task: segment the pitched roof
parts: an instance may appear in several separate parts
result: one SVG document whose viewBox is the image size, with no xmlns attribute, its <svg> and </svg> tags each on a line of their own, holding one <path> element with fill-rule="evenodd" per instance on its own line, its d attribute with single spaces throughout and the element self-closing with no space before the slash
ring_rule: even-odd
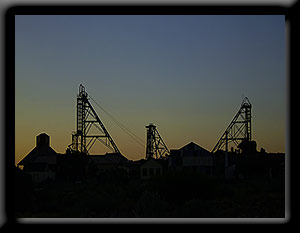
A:
<svg viewBox="0 0 300 233">
<path fill-rule="evenodd" d="M 211 153 L 202 147 L 197 144 L 193 142 L 190 142 L 190 143 L 180 148 L 179 151 L 182 151 L 186 156 L 190 156 L 195 155 L 193 156 L 197 155 L 196 156 L 210 155 Z"/>
<path fill-rule="evenodd" d="M 38 146 L 34 148 L 31 152 L 27 154 L 28 155 L 17 164 L 19 165 L 26 165 L 32 163 L 39 163 L 56 164 L 56 157 L 57 153 L 49 146 L 44 145 L 42 146 Z"/>
<path fill-rule="evenodd" d="M 180 148 L 179 150 L 203 150 L 207 151 L 207 150 L 197 144 L 193 142 L 191 142 L 186 145 Z"/>
</svg>

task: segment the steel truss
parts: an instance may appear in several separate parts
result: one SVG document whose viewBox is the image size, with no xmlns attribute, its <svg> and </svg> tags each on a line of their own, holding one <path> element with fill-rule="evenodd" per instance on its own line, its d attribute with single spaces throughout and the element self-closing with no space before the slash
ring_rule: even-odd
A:
<svg viewBox="0 0 300 233">
<path fill-rule="evenodd" d="M 147 140 L 146 155 L 146 159 L 153 158 L 159 159 L 164 158 L 166 158 L 170 153 L 170 152 L 159 133 L 155 125 L 151 124 L 150 123 L 147 127 L 146 125 L 147 133 Z"/>
<path fill-rule="evenodd" d="M 72 142 L 71 146 L 72 150 L 83 153 L 88 154 L 90 150 L 97 140 L 104 144 L 108 148 L 115 153 L 120 153 L 119 149 L 106 129 L 93 107 L 89 101 L 87 92 L 85 91 L 85 87 L 80 83 L 79 89 L 79 93 L 77 97 L 77 118 L 76 131 L 72 135 Z"/>
<path fill-rule="evenodd" d="M 251 131 L 251 118 L 252 118 L 251 114 L 251 110 L 252 106 L 248 98 L 246 97 L 245 97 L 242 102 L 241 106 L 239 110 L 223 134 L 213 149 L 212 152 L 213 153 L 219 150 L 222 150 L 227 143 L 227 145 L 228 146 L 229 143 L 234 143 L 236 147 L 240 144 L 241 141 L 251 141 L 251 136 L 252 138 Z"/>
</svg>

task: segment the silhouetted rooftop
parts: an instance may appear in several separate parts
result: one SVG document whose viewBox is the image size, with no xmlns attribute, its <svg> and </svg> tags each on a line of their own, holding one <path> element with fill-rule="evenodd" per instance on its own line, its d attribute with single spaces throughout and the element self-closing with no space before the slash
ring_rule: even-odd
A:
<svg viewBox="0 0 300 233">
<path fill-rule="evenodd" d="M 38 146 L 33 149 L 28 155 L 17 164 L 20 165 L 25 165 L 31 163 L 42 163 L 55 164 L 56 162 L 56 158 L 57 154 L 50 146 L 42 145 L 43 146 Z"/>
<path fill-rule="evenodd" d="M 127 158 L 120 154 L 116 153 L 107 153 L 103 155 L 90 155 L 90 156 L 95 163 L 107 164 L 111 164 L 126 163 L 128 161 Z"/>
<path fill-rule="evenodd" d="M 187 156 L 197 155 L 198 156 L 208 156 L 212 154 L 207 150 L 197 144 L 193 142 L 191 142 L 186 145 L 178 149 L 177 150 L 177 151 L 184 151 L 184 155 Z M 174 153 L 176 150 L 170 150 L 173 152 L 174 155 Z"/>
</svg>

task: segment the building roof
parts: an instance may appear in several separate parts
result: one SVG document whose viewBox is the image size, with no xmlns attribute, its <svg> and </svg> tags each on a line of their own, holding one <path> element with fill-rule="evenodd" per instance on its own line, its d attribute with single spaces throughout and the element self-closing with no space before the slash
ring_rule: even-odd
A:
<svg viewBox="0 0 300 233">
<path fill-rule="evenodd" d="M 118 153 L 107 153 L 103 155 L 90 155 L 90 158 L 97 164 L 116 164 L 125 163 L 129 160 L 122 155 Z"/>
<path fill-rule="evenodd" d="M 144 165 L 148 166 L 150 164 L 155 165 L 162 166 L 162 164 L 163 160 L 159 159 L 149 158 L 150 159 L 143 160 L 140 164 L 140 166 L 146 166 Z"/>
<path fill-rule="evenodd" d="M 97 164 L 110 164 L 113 162 L 108 158 L 106 157 L 108 156 L 102 155 L 91 155 L 90 158 Z"/>
<path fill-rule="evenodd" d="M 193 142 L 191 142 L 187 144 L 179 149 L 180 150 L 184 150 L 182 149 L 187 150 L 206 150 L 197 144 Z"/>
<path fill-rule="evenodd" d="M 211 153 L 202 147 L 197 144 L 193 142 L 191 142 L 177 150 L 183 155 L 181 156 L 210 156 L 211 154 Z"/>
<path fill-rule="evenodd" d="M 27 165 L 31 163 L 39 163 L 39 164 L 43 163 L 52 164 L 56 164 L 56 157 L 57 153 L 49 146 L 44 145 L 42 146 L 38 146 L 34 148 L 31 152 L 26 155 L 26 157 L 21 160 L 18 164 L 19 165 Z"/>
</svg>

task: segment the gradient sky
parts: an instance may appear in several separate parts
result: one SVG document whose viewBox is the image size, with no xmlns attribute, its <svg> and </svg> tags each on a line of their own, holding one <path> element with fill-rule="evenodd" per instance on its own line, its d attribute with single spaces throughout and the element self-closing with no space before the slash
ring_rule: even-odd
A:
<svg viewBox="0 0 300 233">
<path fill-rule="evenodd" d="M 284 16 L 213 16 L 58 16 L 36 16 L 16 16 L 15 33 L 15 123 L 16 163 L 35 147 L 35 137 L 42 132 L 49 134 L 52 149 L 63 154 L 71 140 L 71 133 L 75 130 L 76 97 L 80 83 L 85 85 L 87 93 L 119 121 L 138 136 L 146 141 L 146 124 L 154 123 L 168 147 L 173 150 L 193 141 L 210 151 L 214 146 L 237 112 L 242 101 L 242 96 L 247 96 L 252 104 L 252 134 L 257 143 L 257 149 L 264 148 L 269 152 L 285 152 L 287 77 L 286 79 L 285 20 Z M 100 108 L 91 102 L 109 132 L 122 153 L 129 159 L 145 158 L 145 150 L 116 125 Z M 100 145 L 92 148 L 91 154 L 99 154 L 107 150 Z"/>
</svg>

